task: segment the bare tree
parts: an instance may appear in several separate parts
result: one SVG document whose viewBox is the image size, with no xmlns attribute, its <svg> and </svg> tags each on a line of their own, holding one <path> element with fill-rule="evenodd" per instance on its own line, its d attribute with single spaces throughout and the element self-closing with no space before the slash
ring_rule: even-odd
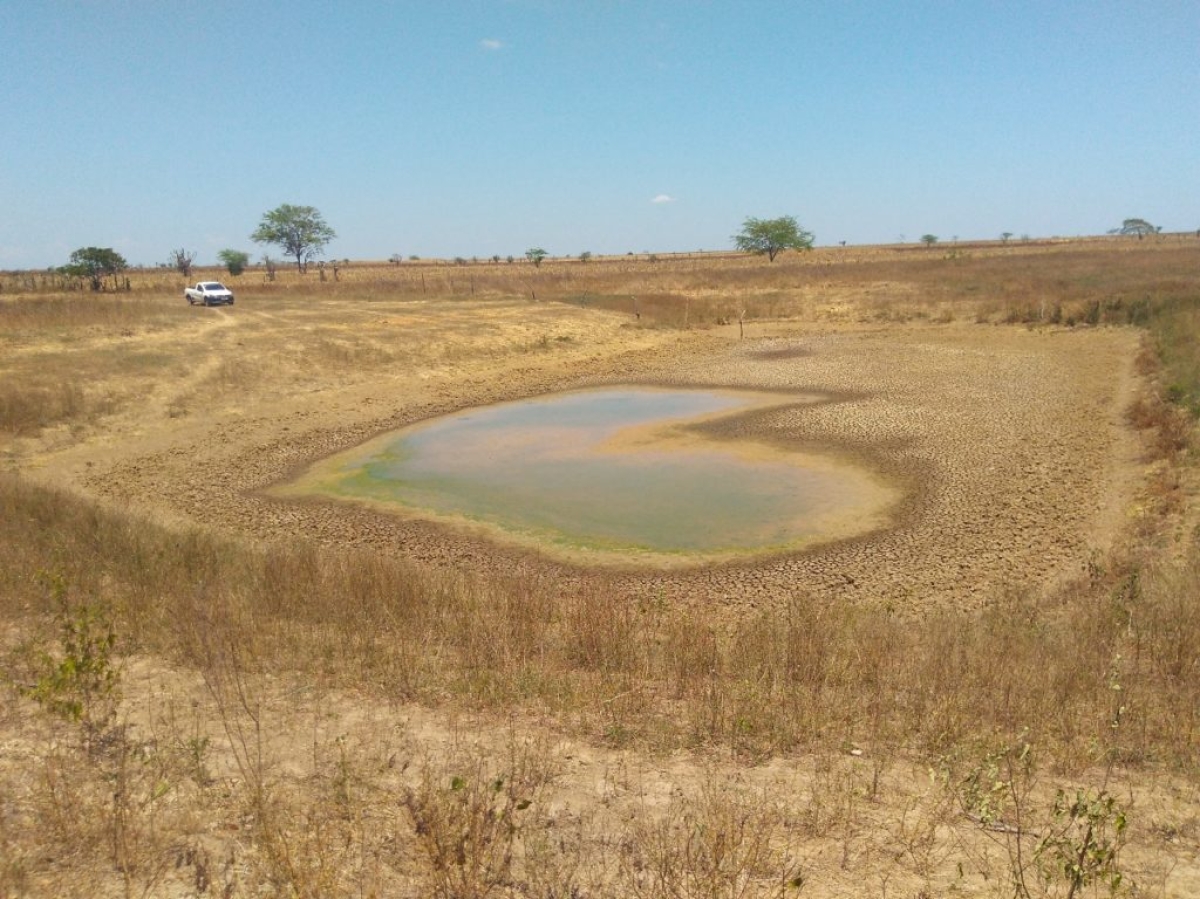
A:
<svg viewBox="0 0 1200 899">
<path fill-rule="evenodd" d="M 190 279 L 195 256 L 196 254 L 185 249 L 181 248 L 170 252 L 169 263 L 186 279 Z"/>
</svg>

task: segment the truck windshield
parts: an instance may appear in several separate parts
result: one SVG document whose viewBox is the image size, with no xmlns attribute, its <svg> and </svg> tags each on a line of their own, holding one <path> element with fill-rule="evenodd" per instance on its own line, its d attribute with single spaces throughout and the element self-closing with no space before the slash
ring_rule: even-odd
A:
<svg viewBox="0 0 1200 899">
<path fill-rule="evenodd" d="M 225 290 L 223 284 L 216 282 L 208 282 L 201 284 L 201 289 L 208 291 L 216 291 Z"/>
</svg>

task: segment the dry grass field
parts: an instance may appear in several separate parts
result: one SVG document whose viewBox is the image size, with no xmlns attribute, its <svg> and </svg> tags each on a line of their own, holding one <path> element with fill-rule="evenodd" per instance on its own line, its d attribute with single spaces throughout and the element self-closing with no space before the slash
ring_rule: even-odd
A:
<svg viewBox="0 0 1200 899">
<path fill-rule="evenodd" d="M 1174 237 L 918 247 L 830 248 L 776 260 L 708 254 L 519 262 L 355 264 L 229 278 L 236 306 L 189 308 L 171 271 L 132 272 L 122 292 L 70 292 L 49 273 L 0 275 L 0 896 L 685 897 L 1200 896 L 1200 538 L 1193 431 L 1200 400 L 1200 239 Z M 278 499 L 264 492 L 318 459 L 405 424 L 488 403 L 605 384 L 731 387 L 823 396 L 823 401 L 746 412 L 713 436 L 832 453 L 869 468 L 905 496 L 882 526 L 867 535 L 786 556 L 676 570 L 578 567 L 448 528 L 355 507 Z"/>
</svg>

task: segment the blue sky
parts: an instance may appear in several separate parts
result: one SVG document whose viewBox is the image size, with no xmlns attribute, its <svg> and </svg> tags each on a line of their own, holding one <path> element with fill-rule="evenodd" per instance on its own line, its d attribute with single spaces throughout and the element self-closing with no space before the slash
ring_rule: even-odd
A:
<svg viewBox="0 0 1200 899">
<path fill-rule="evenodd" d="M 1171 231 L 1200 229 L 1200 2 L 952 2 L 928 3 L 481 0 L 379 3 L 0 0 L 0 269 L 60 265 L 80 245 L 112 246 L 137 265 L 164 262 L 172 248 L 190 248 L 205 263 L 226 247 L 262 254 L 249 238 L 264 212 L 282 203 L 316 206 L 339 234 L 326 255 L 353 258 L 518 255 L 534 245 L 561 254 L 727 249 L 745 217 L 795 216 L 822 244 L 915 241 L 924 233 L 963 238 L 1098 234 L 1135 215 Z"/>
</svg>

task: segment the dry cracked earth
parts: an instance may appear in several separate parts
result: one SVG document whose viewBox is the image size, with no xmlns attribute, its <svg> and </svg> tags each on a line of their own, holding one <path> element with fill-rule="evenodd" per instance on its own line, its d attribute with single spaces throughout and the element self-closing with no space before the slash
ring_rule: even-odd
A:
<svg viewBox="0 0 1200 899">
<path fill-rule="evenodd" d="M 330 378 L 287 392 L 249 389 L 219 408 L 175 418 L 161 411 L 171 402 L 148 403 L 141 419 L 91 444 L 43 456 L 28 469 L 50 480 L 77 484 L 90 494 L 174 521 L 190 522 L 266 540 L 313 539 L 325 544 L 366 546 L 443 569 L 552 577 L 567 590 L 602 575 L 608 590 L 738 611 L 802 594 L 818 601 L 877 603 L 901 613 L 981 606 L 1000 590 L 1043 589 L 1085 567 L 1093 555 L 1104 550 L 1132 514 L 1141 473 L 1134 437 L 1123 423 L 1123 412 L 1139 386 L 1133 367 L 1138 337 L 1126 329 L 1034 330 L 972 324 L 873 327 L 763 324 L 739 339 L 736 328 L 683 334 L 620 327 L 604 315 L 571 310 L 538 327 L 571 326 L 570 337 L 520 352 L 473 352 L 436 367 L 425 359 L 399 360 L 370 376 Z M 843 455 L 904 490 L 886 526 L 859 537 L 779 557 L 672 571 L 630 565 L 598 573 L 447 528 L 343 504 L 275 499 L 262 492 L 318 459 L 392 428 L 472 406 L 569 389 L 609 384 L 712 386 L 824 395 L 824 400 L 748 412 L 717 426 L 728 436 Z M 511 337 L 515 319 L 529 310 L 516 310 L 492 333 Z M 242 323 L 219 329 L 231 341 Z"/>
</svg>

